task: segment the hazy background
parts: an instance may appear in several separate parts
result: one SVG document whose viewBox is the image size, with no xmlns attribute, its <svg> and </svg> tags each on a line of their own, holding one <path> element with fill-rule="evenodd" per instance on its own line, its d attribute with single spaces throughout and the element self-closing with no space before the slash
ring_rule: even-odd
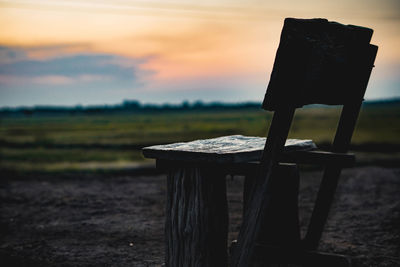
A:
<svg viewBox="0 0 400 267">
<path fill-rule="evenodd" d="M 372 42 L 380 47 L 366 94 L 366 100 L 400 98 L 400 3 L 394 0 L 280 1 L 180 1 L 76 0 L 49 1 L 45 0 L 0 0 L 0 170 L 52 171 L 128 168 L 144 163 L 140 148 L 148 145 L 191 140 L 234 134 L 265 136 L 269 126 L 271 114 L 261 110 L 260 106 L 270 74 L 285 17 L 312 18 L 321 17 L 347 24 L 366 26 L 375 30 Z M 388 162 L 392 165 L 400 159 L 400 100 L 364 105 L 354 136 L 351 149 L 357 150 L 360 164 Z M 311 138 L 322 148 L 328 148 L 333 136 L 340 109 L 314 107 L 298 111 L 289 136 L 293 138 Z"/>
<path fill-rule="evenodd" d="M 274 1 L 205 0 L 200 3 L 194 0 L 180 1 L 157 0 L 151 1 L 119 0 L 115 1 L 93 0 L 82 1 L 78 0 L 18 0 L 8 1 L 0 0 L 0 106 L 63 105 L 114 104 L 126 99 L 136 99 L 146 103 L 179 103 L 184 100 L 221 101 L 229 102 L 244 101 L 261 101 L 269 78 L 284 18 L 288 17 L 309 18 L 321 17 L 347 24 L 361 25 L 375 30 L 372 42 L 380 47 L 366 96 L 366 100 L 400 97 L 400 2 L 396 0 L 380 0 L 292 1 L 288 0 Z"/>
<path fill-rule="evenodd" d="M 285 17 L 310 18 L 320 17 L 346 24 L 361 25 L 375 30 L 371 43 L 379 46 L 378 54 L 355 131 L 350 148 L 356 155 L 356 167 L 344 171 L 337 194 L 338 204 L 334 206 L 320 247 L 321 251 L 339 253 L 354 257 L 356 266 L 399 266 L 400 222 L 400 48 L 400 0 L 314 0 L 300 1 L 278 0 L 202 0 L 141 0 L 0 0 L 0 262 L 6 266 L 160 266 L 164 260 L 164 237 L 166 178 L 155 169 L 155 161 L 143 158 L 141 150 L 145 146 L 237 134 L 265 137 L 273 114 L 260 108 L 273 63 Z M 330 148 L 340 113 L 340 107 L 311 106 L 296 111 L 289 138 L 312 139 L 323 151 Z M 304 233 L 319 183 L 321 166 L 301 165 L 300 202 L 300 225 Z M 227 178 L 230 215 L 230 241 L 236 239 L 242 216 L 243 177 Z"/>
</svg>

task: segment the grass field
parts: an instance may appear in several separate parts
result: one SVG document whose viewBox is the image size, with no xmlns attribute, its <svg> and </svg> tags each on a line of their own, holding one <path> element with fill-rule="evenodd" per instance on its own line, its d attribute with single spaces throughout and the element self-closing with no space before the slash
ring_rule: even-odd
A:
<svg viewBox="0 0 400 267">
<path fill-rule="evenodd" d="M 167 143 L 236 134 L 262 136 L 266 134 L 272 114 L 268 112 L 254 109 L 229 109 L 222 111 L 213 111 L 157 112 L 109 114 L 101 115 L 58 115 L 6 116 L 0 117 L 0 168 L 18 170 L 75 169 L 91 167 L 95 168 L 105 166 L 113 167 L 130 166 L 133 162 L 144 161 L 139 148 L 145 145 Z M 363 108 L 354 135 L 352 143 L 356 145 L 371 145 L 386 147 L 400 147 L 400 107 L 391 105 L 371 105 Z M 325 144 L 332 140 L 340 112 L 339 108 L 324 108 L 314 107 L 299 110 L 296 114 L 289 137 L 294 138 L 311 138 L 318 144 Z"/>
</svg>

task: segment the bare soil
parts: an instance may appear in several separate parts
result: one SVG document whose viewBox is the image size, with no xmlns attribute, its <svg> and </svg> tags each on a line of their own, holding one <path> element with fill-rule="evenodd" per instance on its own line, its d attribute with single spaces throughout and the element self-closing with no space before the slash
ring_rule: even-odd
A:
<svg viewBox="0 0 400 267">
<path fill-rule="evenodd" d="M 102 174 L 90 173 L 28 174 L 20 175 L 3 173 L 0 182 L 0 266 L 162 266 L 164 257 L 164 239 L 163 232 L 166 186 L 165 175 L 134 175 L 127 173 L 114 173 Z M 352 256 L 356 266 L 400 266 L 400 168 L 387 168 L 368 166 L 344 170 L 333 208 L 319 249 L 325 252 L 333 252 Z M 308 171 L 302 173 L 300 196 L 301 229 L 304 233 L 310 215 L 321 171 Z M 228 178 L 227 179 L 230 218 L 230 228 L 229 241 L 235 239 L 239 229 L 242 210 L 242 195 L 243 177 Z"/>
</svg>

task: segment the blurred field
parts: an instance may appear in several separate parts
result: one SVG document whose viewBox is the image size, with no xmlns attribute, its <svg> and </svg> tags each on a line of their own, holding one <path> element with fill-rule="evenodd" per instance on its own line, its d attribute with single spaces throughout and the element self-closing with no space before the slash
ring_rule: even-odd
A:
<svg viewBox="0 0 400 267">
<path fill-rule="evenodd" d="M 221 111 L 192 111 L 164 111 L 82 115 L 26 115 L 4 116 L 0 117 L 0 168 L 12 170 L 57 170 L 76 169 L 119 168 L 128 167 L 144 160 L 139 149 L 147 145 L 192 140 L 200 138 L 207 138 L 235 134 L 265 136 L 272 113 L 267 112 L 260 109 L 248 108 L 250 109 L 228 109 Z M 399 136 L 400 132 L 400 105 L 365 105 L 362 110 L 353 139 L 353 149 L 364 151 L 373 150 L 380 158 L 387 150 L 398 157 L 400 144 Z M 311 138 L 318 144 L 324 146 L 332 140 L 340 112 L 339 108 L 327 108 L 314 107 L 298 110 L 289 137 L 294 138 Z"/>
</svg>

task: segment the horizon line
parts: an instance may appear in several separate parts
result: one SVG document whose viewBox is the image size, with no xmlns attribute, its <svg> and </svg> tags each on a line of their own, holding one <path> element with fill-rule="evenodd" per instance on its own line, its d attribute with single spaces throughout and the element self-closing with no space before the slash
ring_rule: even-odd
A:
<svg viewBox="0 0 400 267">
<path fill-rule="evenodd" d="M 0 106 L 0 111 L 9 110 L 27 109 L 46 108 L 62 108 L 66 109 L 81 108 L 85 109 L 96 108 L 107 108 L 129 106 L 129 104 L 136 103 L 140 107 L 167 107 L 165 106 L 176 107 L 183 106 L 187 105 L 192 107 L 198 105 L 243 105 L 253 104 L 255 105 L 259 104 L 261 105 L 262 101 L 238 101 L 234 102 L 226 101 L 217 101 L 219 100 L 212 101 L 192 100 L 194 101 L 184 100 L 178 103 L 174 102 L 153 103 L 149 102 L 142 102 L 136 99 L 125 99 L 120 102 L 111 104 L 104 103 L 102 104 L 85 104 L 63 105 L 42 104 L 32 105 L 6 106 Z M 381 98 L 369 99 L 365 99 L 362 103 L 372 103 L 395 102 L 400 102 L 400 95 L 395 97 Z M 336 105 L 311 104 L 306 106 L 318 105 L 325 106 L 338 106 Z"/>
</svg>

